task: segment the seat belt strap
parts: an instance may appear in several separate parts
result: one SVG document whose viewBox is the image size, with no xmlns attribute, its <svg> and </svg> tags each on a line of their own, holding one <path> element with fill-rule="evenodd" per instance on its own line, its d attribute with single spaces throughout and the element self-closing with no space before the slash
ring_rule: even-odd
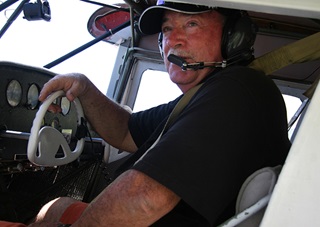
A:
<svg viewBox="0 0 320 227">
<path fill-rule="evenodd" d="M 183 96 L 178 102 L 174 108 L 169 116 L 167 121 L 164 127 L 163 131 L 164 131 L 175 121 L 177 117 L 182 111 L 189 102 L 194 95 L 199 89 L 201 87 L 203 83 L 202 83 L 192 88 L 187 92 L 183 95 Z"/>
<path fill-rule="evenodd" d="M 268 75 L 288 65 L 296 63 L 303 63 L 303 62 L 319 60 L 320 58 L 320 47 L 319 43 L 320 37 L 320 32 L 314 34 L 302 39 L 270 52 L 257 58 L 249 64 L 249 67 L 263 72 Z"/>
<path fill-rule="evenodd" d="M 159 135 L 155 141 L 147 150 L 136 162 L 136 163 L 144 157 L 159 141 L 164 132 L 166 131 L 176 119 L 178 116 L 187 105 L 196 92 L 197 92 L 202 85 L 204 83 L 201 83 L 187 91 L 178 102 L 170 114 L 162 130 Z"/>
<path fill-rule="evenodd" d="M 280 48 L 259 57 L 249 64 L 249 67 L 263 72 L 268 75 L 288 65 L 296 63 L 303 63 L 303 62 L 319 60 L 320 58 L 320 47 L 319 43 L 320 37 L 320 32 L 319 32 L 312 35 Z M 312 85 L 304 94 L 307 97 L 301 105 L 288 124 L 288 131 L 299 117 L 314 93 L 316 86 L 318 85 L 319 77 Z"/>
<path fill-rule="evenodd" d="M 186 106 L 194 95 L 199 89 L 202 85 L 202 83 L 192 88 L 186 93 L 183 96 L 178 102 L 170 114 L 167 120 L 165 125 L 162 130 L 157 139 L 151 146 L 147 151 L 146 153 L 155 146 L 160 139 L 164 131 L 166 131 L 176 119 L 178 116 Z"/>
</svg>

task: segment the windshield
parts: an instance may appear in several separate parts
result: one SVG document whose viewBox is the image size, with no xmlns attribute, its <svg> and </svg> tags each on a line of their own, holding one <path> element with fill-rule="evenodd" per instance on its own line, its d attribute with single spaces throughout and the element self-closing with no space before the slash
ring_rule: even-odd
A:
<svg viewBox="0 0 320 227">
<path fill-rule="evenodd" d="M 30 21 L 23 19 L 24 14 L 22 11 L 0 39 L 0 61 L 11 61 L 28 65 L 42 67 L 65 55 L 90 41 L 94 39 L 87 30 L 87 23 L 91 15 L 102 6 L 75 0 L 49 0 L 51 15 L 51 20 L 48 22 L 44 20 Z M 113 45 L 106 42 L 99 42 L 73 57 L 51 68 L 52 72 L 61 73 L 80 72 L 89 77 L 94 83 L 104 94 L 106 93 L 118 49 L 117 45 Z M 21 2 L 20 1 L 1 11 L 0 14 L 0 29 L 8 22 L 7 21 Z M 108 0 L 107 4 L 124 3 L 120 0 Z"/>
</svg>

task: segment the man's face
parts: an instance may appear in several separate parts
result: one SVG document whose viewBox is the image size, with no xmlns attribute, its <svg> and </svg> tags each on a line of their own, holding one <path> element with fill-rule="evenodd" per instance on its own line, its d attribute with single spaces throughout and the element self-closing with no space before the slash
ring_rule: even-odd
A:
<svg viewBox="0 0 320 227">
<path fill-rule="evenodd" d="M 162 43 L 163 47 L 165 65 L 172 81 L 178 85 L 182 92 L 185 92 L 196 85 L 212 71 L 212 68 L 207 68 L 195 71 L 192 70 L 182 71 L 180 67 L 168 61 L 167 58 L 170 54 L 173 54 L 183 58 L 187 63 L 204 62 L 213 62 L 222 60 L 221 53 L 221 41 L 223 22 L 223 17 L 218 12 L 214 11 L 192 15 L 179 13 L 168 10 L 164 12 L 162 27 L 163 39 Z"/>
</svg>

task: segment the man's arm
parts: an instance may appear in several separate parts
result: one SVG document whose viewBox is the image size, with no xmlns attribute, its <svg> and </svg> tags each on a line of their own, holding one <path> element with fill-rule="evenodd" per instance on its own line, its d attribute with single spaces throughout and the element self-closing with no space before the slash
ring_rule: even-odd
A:
<svg viewBox="0 0 320 227">
<path fill-rule="evenodd" d="M 178 203 L 180 199 L 176 194 L 156 181 L 141 172 L 134 170 L 129 170 L 119 177 L 111 184 L 92 202 L 91 202 L 78 221 L 73 226 L 77 227 L 90 226 L 149 226 L 173 209 Z"/>
<path fill-rule="evenodd" d="M 137 148 L 132 138 L 128 128 L 128 121 L 130 117 L 130 113 L 119 105 L 108 98 L 98 90 L 92 82 L 88 78 L 81 74 L 72 73 L 74 74 L 58 75 L 45 84 L 40 94 L 39 99 L 40 101 L 44 101 L 52 92 L 59 90 L 64 90 L 69 101 L 73 101 L 77 96 L 80 100 L 86 117 L 89 123 L 100 136 L 110 144 L 113 146 L 126 151 L 132 152 L 136 151 Z M 54 112 L 61 111 L 60 107 L 51 105 L 50 110 Z"/>
</svg>

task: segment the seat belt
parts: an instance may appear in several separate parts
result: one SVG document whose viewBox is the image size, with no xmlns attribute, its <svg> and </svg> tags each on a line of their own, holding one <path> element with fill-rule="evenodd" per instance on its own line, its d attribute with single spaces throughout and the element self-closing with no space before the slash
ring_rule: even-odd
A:
<svg viewBox="0 0 320 227">
<path fill-rule="evenodd" d="M 162 135 L 176 119 L 178 116 L 189 102 L 194 95 L 199 89 L 202 85 L 204 83 L 201 83 L 187 91 L 183 96 L 178 102 L 170 114 L 164 126 L 157 139 L 156 140 L 145 153 L 146 153 L 155 146 L 160 139 Z"/>
<path fill-rule="evenodd" d="M 314 34 L 302 39 L 292 43 L 270 52 L 261 56 L 250 63 L 249 67 L 263 72 L 267 75 L 269 75 L 277 70 L 294 63 L 303 63 L 303 62 L 319 60 L 320 58 L 320 47 L 319 43 L 320 37 L 320 32 Z"/>
<path fill-rule="evenodd" d="M 319 43 L 320 37 L 320 32 L 319 32 L 312 35 L 292 43 L 280 48 L 261 56 L 250 63 L 248 66 L 259 71 L 261 71 L 268 75 L 282 68 L 291 64 L 298 63 L 303 63 L 303 62 L 319 60 L 320 58 L 320 47 Z M 303 102 L 289 122 L 288 125 L 288 131 L 300 116 L 307 104 L 310 100 L 317 86 L 319 81 L 319 76 L 311 86 L 304 94 L 307 98 Z"/>
<path fill-rule="evenodd" d="M 201 83 L 187 91 L 178 102 L 170 114 L 162 130 L 159 135 L 155 141 L 147 150 L 136 162 L 137 162 L 145 156 L 158 142 L 163 134 L 171 125 L 176 119 L 178 116 L 187 105 L 191 99 L 194 95 L 199 89 L 203 84 L 204 83 Z"/>
<path fill-rule="evenodd" d="M 203 84 L 204 83 L 201 83 L 187 91 L 183 96 L 178 102 L 174 108 L 169 116 L 167 121 L 161 133 L 159 134 L 161 134 L 176 120 L 177 116 L 181 113 L 184 108 L 189 102 L 194 95 L 199 89 Z"/>
<path fill-rule="evenodd" d="M 132 156 L 122 164 L 118 168 L 115 175 L 119 175 L 120 174 L 131 166 L 135 164 L 141 160 L 159 141 L 164 132 L 168 129 L 178 116 L 183 110 L 187 105 L 196 92 L 197 92 L 202 85 L 204 83 L 201 83 L 187 91 L 181 98 L 177 103 L 171 112 L 164 125 L 156 140 L 154 141 L 150 147 L 140 150 L 139 150 L 132 154 Z"/>
</svg>

